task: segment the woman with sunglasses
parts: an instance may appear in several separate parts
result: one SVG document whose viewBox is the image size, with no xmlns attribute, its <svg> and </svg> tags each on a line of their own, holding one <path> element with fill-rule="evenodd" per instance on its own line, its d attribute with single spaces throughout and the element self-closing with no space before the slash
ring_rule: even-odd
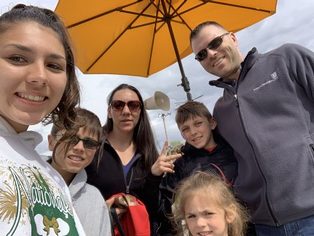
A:
<svg viewBox="0 0 314 236">
<path fill-rule="evenodd" d="M 143 100 L 141 94 L 135 87 L 125 84 L 121 84 L 110 93 L 108 100 L 108 107 L 107 120 L 103 130 L 105 135 L 105 139 L 102 143 L 98 153 L 95 154 L 99 156 L 98 160 L 94 160 L 91 165 L 87 168 L 88 178 L 88 182 L 100 189 L 105 199 L 109 199 L 112 195 L 120 192 L 129 193 L 139 198 L 145 205 L 149 213 L 152 230 L 154 236 L 156 216 L 157 218 L 159 185 L 163 173 L 173 172 L 173 166 L 172 162 L 180 156 L 180 154 L 165 156 L 167 145 L 165 145 L 161 155 L 158 154 L 152 132 L 147 113 L 143 106 Z M 118 215 L 122 209 L 116 209 Z M 107 201 L 108 205 L 112 203 Z"/>
<path fill-rule="evenodd" d="M 66 130 L 63 129 L 54 124 L 50 135 L 48 135 L 49 150 L 53 152 L 52 158 L 48 162 L 58 171 L 65 181 L 69 188 L 74 207 L 82 224 L 85 231 L 90 236 L 111 236 L 111 228 L 109 214 L 107 206 L 99 190 L 93 186 L 86 183 L 87 179 L 87 176 L 84 168 L 90 164 L 98 147 L 102 132 L 101 124 L 98 117 L 93 113 L 85 109 L 77 108 L 77 115 L 76 120 L 80 125 L 78 131 L 72 136 L 66 135 Z"/>
</svg>

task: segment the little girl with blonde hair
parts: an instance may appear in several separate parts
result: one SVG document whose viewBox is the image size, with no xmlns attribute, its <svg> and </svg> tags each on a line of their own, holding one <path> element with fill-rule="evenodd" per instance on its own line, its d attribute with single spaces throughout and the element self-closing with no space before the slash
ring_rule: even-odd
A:
<svg viewBox="0 0 314 236">
<path fill-rule="evenodd" d="M 243 236 L 245 233 L 248 216 L 245 208 L 238 203 L 230 188 L 220 177 L 214 174 L 206 172 L 196 172 L 196 173 L 182 181 L 176 192 L 174 203 L 172 207 L 174 221 L 179 230 L 180 235 L 204 235 L 227 236 Z"/>
</svg>

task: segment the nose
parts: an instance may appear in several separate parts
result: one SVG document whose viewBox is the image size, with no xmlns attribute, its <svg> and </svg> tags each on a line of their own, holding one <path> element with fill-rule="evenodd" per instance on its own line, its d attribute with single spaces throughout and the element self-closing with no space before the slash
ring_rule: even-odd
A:
<svg viewBox="0 0 314 236">
<path fill-rule="evenodd" d="M 193 127 L 191 127 L 190 129 L 190 133 L 193 137 L 197 132 L 197 128 Z"/>
<path fill-rule="evenodd" d="M 127 104 L 125 104 L 125 106 L 123 108 L 122 113 L 127 113 L 125 114 L 131 113 L 131 112 Z"/>
<path fill-rule="evenodd" d="M 43 86 L 47 84 L 47 69 L 44 63 L 40 61 L 37 61 L 30 65 L 29 70 L 28 76 L 27 78 L 27 82 L 32 84 L 34 85 Z"/>
<path fill-rule="evenodd" d="M 206 219 L 205 219 L 202 217 L 198 217 L 196 221 L 196 223 L 199 227 L 206 226 Z"/>
<path fill-rule="evenodd" d="M 212 58 L 216 56 L 217 52 L 215 49 L 212 49 L 206 48 L 207 52 L 207 57 Z"/>
<path fill-rule="evenodd" d="M 79 140 L 79 142 L 73 146 L 73 149 L 78 150 L 84 150 L 84 145 L 82 140 Z"/>
</svg>

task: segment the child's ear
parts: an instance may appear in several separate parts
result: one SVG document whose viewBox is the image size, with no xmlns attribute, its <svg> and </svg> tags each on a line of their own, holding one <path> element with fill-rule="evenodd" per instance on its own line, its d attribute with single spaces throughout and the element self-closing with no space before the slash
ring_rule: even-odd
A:
<svg viewBox="0 0 314 236">
<path fill-rule="evenodd" d="M 55 146 L 55 139 L 54 138 L 50 133 L 47 138 L 48 138 L 48 147 L 50 151 L 54 151 L 53 150 Z"/>
<path fill-rule="evenodd" d="M 214 130 L 216 128 L 217 124 L 216 120 L 213 118 L 211 118 L 209 122 L 210 122 L 211 131 L 212 130 Z"/>
<path fill-rule="evenodd" d="M 226 208 L 226 213 L 225 217 L 228 224 L 230 224 L 235 220 L 236 214 L 236 206 L 233 204 L 231 204 L 228 208 L 227 210 Z"/>
</svg>

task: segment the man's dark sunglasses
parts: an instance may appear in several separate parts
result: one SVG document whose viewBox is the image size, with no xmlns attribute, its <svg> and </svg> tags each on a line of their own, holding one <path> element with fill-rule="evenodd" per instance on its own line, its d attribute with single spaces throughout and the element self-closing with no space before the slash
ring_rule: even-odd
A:
<svg viewBox="0 0 314 236">
<path fill-rule="evenodd" d="M 128 108 L 131 112 L 137 112 L 141 109 L 142 105 L 140 101 L 130 101 L 126 102 L 119 100 L 113 100 L 110 104 L 113 110 L 118 111 L 122 111 L 124 108 L 126 104 Z"/>
<path fill-rule="evenodd" d="M 83 145 L 85 149 L 89 149 L 93 150 L 97 149 L 100 144 L 98 141 L 88 138 L 81 138 L 76 135 L 72 137 L 67 141 L 71 144 L 73 145 L 77 145 L 81 140 L 83 143 Z"/>
<path fill-rule="evenodd" d="M 223 42 L 223 38 L 224 36 L 229 34 L 229 32 L 228 32 L 214 38 L 207 46 L 207 47 L 201 50 L 196 54 L 195 59 L 199 61 L 200 62 L 204 60 L 207 56 L 208 55 L 207 50 L 207 49 L 214 50 L 218 48 L 222 43 Z"/>
</svg>

